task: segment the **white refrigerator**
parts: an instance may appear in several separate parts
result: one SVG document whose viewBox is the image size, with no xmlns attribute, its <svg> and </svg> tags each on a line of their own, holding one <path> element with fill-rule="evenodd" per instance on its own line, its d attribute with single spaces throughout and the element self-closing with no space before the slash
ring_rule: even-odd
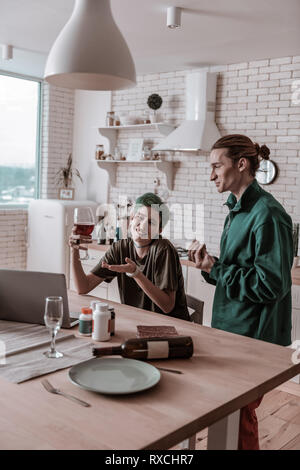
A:
<svg viewBox="0 0 300 470">
<path fill-rule="evenodd" d="M 50 199 L 35 200 L 30 202 L 28 210 L 27 249 L 27 270 L 33 271 L 63 273 L 66 276 L 67 286 L 69 286 L 70 271 L 70 250 L 68 245 L 68 241 L 73 225 L 74 208 L 82 206 L 90 206 L 95 214 L 98 203 L 86 200 L 80 201 L 69 201 Z"/>
</svg>

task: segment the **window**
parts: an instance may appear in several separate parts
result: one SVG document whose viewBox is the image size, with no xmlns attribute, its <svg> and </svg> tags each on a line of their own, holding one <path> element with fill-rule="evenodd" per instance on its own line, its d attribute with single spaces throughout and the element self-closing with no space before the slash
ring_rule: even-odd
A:
<svg viewBox="0 0 300 470">
<path fill-rule="evenodd" d="M 11 205 L 27 204 L 30 200 L 36 198 L 38 194 L 40 123 L 40 103 L 41 85 L 39 81 L 26 78 L 0 74 L 0 204 L 8 206 Z"/>
</svg>

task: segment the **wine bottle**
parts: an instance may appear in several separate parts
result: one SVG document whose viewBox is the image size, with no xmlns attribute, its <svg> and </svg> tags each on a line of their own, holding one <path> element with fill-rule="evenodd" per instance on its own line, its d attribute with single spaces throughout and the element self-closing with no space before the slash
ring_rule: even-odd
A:
<svg viewBox="0 0 300 470">
<path fill-rule="evenodd" d="M 190 358 L 193 354 L 193 341 L 191 337 L 187 336 L 175 336 L 177 337 L 145 338 L 135 338 L 129 339 L 119 346 L 105 347 L 94 347 L 92 351 L 94 356 L 100 357 L 101 356 L 120 355 L 126 358 L 147 360 L 151 359 L 184 358 Z"/>
</svg>

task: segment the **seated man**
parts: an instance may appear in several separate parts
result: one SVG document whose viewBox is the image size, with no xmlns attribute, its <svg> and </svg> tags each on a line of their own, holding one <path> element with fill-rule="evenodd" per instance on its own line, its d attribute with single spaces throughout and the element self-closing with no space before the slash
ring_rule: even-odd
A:
<svg viewBox="0 0 300 470">
<path fill-rule="evenodd" d="M 152 193 L 147 193 L 136 200 L 130 224 L 131 238 L 125 239 L 115 242 L 89 274 L 84 273 L 79 257 L 79 248 L 74 237 L 70 237 L 70 245 L 72 249 L 72 268 L 76 289 L 79 294 L 85 294 L 89 292 L 103 281 L 110 282 L 117 276 L 121 303 L 187 320 L 190 320 L 185 297 L 183 275 L 178 255 L 173 245 L 166 239 L 162 239 L 160 235 L 169 218 L 169 212 L 167 207 L 158 196 Z M 91 237 L 79 239 L 81 243 L 89 242 Z"/>
</svg>

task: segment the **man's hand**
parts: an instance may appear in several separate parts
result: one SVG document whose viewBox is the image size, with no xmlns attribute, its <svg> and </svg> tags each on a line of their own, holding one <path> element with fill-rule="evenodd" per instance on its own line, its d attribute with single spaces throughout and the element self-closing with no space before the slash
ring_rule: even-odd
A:
<svg viewBox="0 0 300 470">
<path fill-rule="evenodd" d="M 87 236 L 81 236 L 76 234 L 76 228 L 74 227 L 73 226 L 71 234 L 68 241 L 68 245 L 73 249 L 77 250 L 81 249 L 82 250 L 88 250 L 88 248 L 80 244 L 87 244 L 92 243 L 92 239 L 91 235 Z"/>
<path fill-rule="evenodd" d="M 188 249 L 188 259 L 191 261 L 195 262 L 194 256 L 195 252 L 200 246 L 200 244 L 197 240 L 193 240 L 193 241 L 189 248 Z"/>
<path fill-rule="evenodd" d="M 201 244 L 196 240 L 194 240 L 191 245 L 189 249 L 188 256 L 189 260 L 194 262 L 196 266 L 196 268 L 200 269 L 208 273 L 210 273 L 211 270 L 215 262 L 215 259 L 210 255 L 208 253 L 206 249 L 206 245 L 205 244 Z"/>
<path fill-rule="evenodd" d="M 136 268 L 136 264 L 129 258 L 125 258 L 125 260 L 127 264 L 115 265 L 109 265 L 105 262 L 102 262 L 102 267 L 111 270 L 109 271 L 113 271 L 121 273 L 129 273 L 131 274 L 135 272 Z"/>
</svg>

